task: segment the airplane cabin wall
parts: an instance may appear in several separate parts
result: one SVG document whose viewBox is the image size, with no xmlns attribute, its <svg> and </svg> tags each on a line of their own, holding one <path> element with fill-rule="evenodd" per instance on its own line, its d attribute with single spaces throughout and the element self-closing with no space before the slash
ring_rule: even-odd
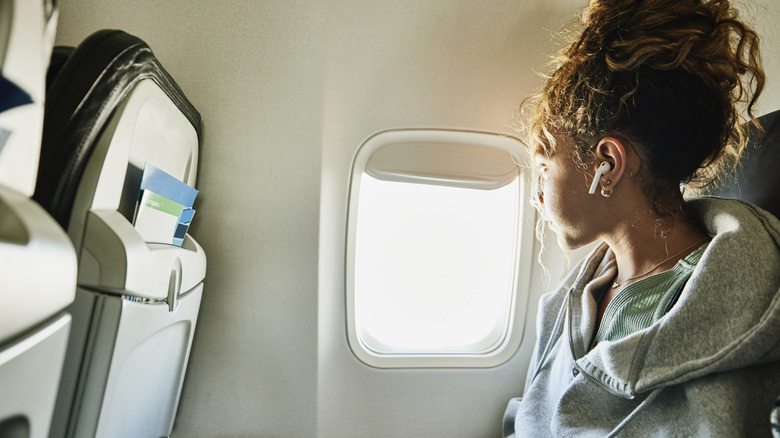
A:
<svg viewBox="0 0 780 438">
<path fill-rule="evenodd" d="M 345 337 L 345 311 L 344 276 L 346 203 L 352 157 L 360 144 L 373 133 L 388 128 L 415 126 L 455 127 L 512 133 L 518 104 L 540 84 L 540 78 L 533 71 L 542 71 L 549 52 L 549 34 L 539 29 L 559 29 L 580 2 L 514 1 L 479 2 L 423 1 L 364 2 L 358 0 L 330 2 L 328 13 L 328 51 L 326 77 L 320 248 L 320 268 L 318 437 L 500 437 L 501 418 L 508 399 L 521 395 L 533 337 L 536 302 L 543 287 L 536 287 L 530 300 L 521 353 L 499 367 L 484 369 L 376 369 L 357 361 Z"/>
<path fill-rule="evenodd" d="M 382 370 L 366 367 L 351 354 L 345 338 L 343 269 L 347 186 L 351 158 L 364 139 L 378 130 L 400 126 L 445 126 L 512 132 L 513 112 L 522 98 L 536 89 L 552 47 L 551 36 L 587 2 L 583 0 L 500 0 L 488 3 L 444 0 L 359 1 L 187 0 L 60 0 L 58 44 L 75 45 L 97 29 L 120 28 L 145 40 L 203 116 L 203 131 L 195 219 L 190 232 L 206 250 L 208 266 L 201 309 L 173 437 L 348 437 L 353 436 L 490 437 L 499 435 L 501 413 L 508 397 L 520 395 L 534 329 L 535 301 L 549 286 L 541 284 L 541 270 L 535 265 L 524 343 L 516 357 L 494 369 Z M 749 9 L 764 40 L 764 57 L 770 79 L 761 106 L 762 113 L 780 107 L 780 88 L 774 79 L 780 71 L 780 2 L 761 0 Z M 567 264 L 550 238 L 546 264 L 559 279 Z"/>
</svg>

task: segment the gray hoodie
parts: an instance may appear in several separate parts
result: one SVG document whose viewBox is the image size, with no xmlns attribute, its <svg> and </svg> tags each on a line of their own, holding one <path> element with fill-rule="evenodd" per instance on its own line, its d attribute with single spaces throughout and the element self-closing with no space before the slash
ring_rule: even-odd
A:
<svg viewBox="0 0 780 438">
<path fill-rule="evenodd" d="M 523 397 L 510 401 L 504 420 L 504 436 L 531 437 L 560 436 L 672 436 L 742 437 L 771 436 L 770 413 L 780 392 L 780 220 L 751 204 L 715 198 L 702 198 L 690 201 L 689 206 L 713 238 L 672 310 L 651 326 L 616 342 L 602 342 L 588 352 L 588 347 L 594 333 L 597 304 L 592 294 L 610 282 L 616 270 L 614 254 L 605 243 L 596 248 L 569 276 L 558 290 L 544 296 L 541 300 L 536 342 Z"/>
</svg>

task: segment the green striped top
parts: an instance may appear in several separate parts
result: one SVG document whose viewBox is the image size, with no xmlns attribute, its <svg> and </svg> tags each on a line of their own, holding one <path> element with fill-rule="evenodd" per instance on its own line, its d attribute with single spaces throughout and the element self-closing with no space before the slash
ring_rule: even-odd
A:
<svg viewBox="0 0 780 438">
<path fill-rule="evenodd" d="M 662 317 L 667 306 L 676 291 L 687 281 L 710 242 L 706 242 L 686 257 L 682 259 L 671 269 L 645 278 L 628 285 L 613 298 L 607 306 L 600 325 L 593 342 L 592 347 L 602 341 L 616 341 L 638 331 L 648 327 Z"/>
</svg>

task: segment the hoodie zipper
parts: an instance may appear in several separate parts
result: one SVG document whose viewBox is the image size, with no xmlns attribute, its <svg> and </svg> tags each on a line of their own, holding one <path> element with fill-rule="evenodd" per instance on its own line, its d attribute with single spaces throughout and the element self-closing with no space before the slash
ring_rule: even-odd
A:
<svg viewBox="0 0 780 438">
<path fill-rule="evenodd" d="M 574 288 L 570 288 L 566 295 L 566 296 L 558 313 L 554 326 L 543 353 L 540 357 L 531 382 L 533 382 L 539 374 L 544 366 L 547 359 L 557 340 L 562 336 L 563 332 L 562 328 L 565 311 L 568 307 L 570 296 Z"/>
<path fill-rule="evenodd" d="M 567 303 L 568 307 L 567 312 L 569 323 L 569 331 L 568 340 L 570 351 L 574 364 L 574 368 L 587 377 L 592 382 L 613 395 L 626 399 L 631 400 L 635 398 L 635 396 L 622 393 L 608 385 L 599 379 L 593 376 L 577 364 L 574 352 L 575 350 L 573 340 L 571 335 L 572 331 L 571 325 L 573 320 L 572 315 L 573 310 L 571 304 Z M 566 335 L 564 332 L 562 336 Z"/>
</svg>

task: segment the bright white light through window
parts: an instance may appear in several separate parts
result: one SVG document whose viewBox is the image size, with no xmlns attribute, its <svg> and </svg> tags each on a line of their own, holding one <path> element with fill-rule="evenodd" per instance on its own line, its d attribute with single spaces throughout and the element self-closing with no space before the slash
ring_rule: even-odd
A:
<svg viewBox="0 0 780 438">
<path fill-rule="evenodd" d="M 497 347 L 507 335 L 512 304 L 518 236 L 519 182 L 517 178 L 509 184 L 490 190 L 379 180 L 364 173 L 361 178 L 355 244 L 355 322 L 358 335 L 365 347 L 378 353 L 482 353 Z"/>
</svg>

